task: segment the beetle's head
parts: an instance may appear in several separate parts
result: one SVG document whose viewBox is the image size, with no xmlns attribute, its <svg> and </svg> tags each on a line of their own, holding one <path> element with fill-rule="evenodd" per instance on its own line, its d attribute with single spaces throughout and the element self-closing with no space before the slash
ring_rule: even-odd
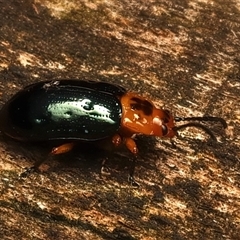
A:
<svg viewBox="0 0 240 240">
<path fill-rule="evenodd" d="M 170 137 L 170 138 L 175 136 L 175 132 L 173 131 L 174 123 L 174 119 L 168 110 L 158 109 L 154 106 L 152 102 L 144 98 L 132 93 L 127 93 L 121 97 L 121 102 L 123 114 L 122 115 L 122 120 L 121 127 L 124 132 L 128 132 L 131 134 L 138 134 L 151 135 L 163 137 Z"/>
<path fill-rule="evenodd" d="M 136 134 L 152 135 L 162 137 L 166 137 L 171 138 L 177 135 L 178 131 L 185 128 L 190 127 L 200 128 L 204 131 L 214 139 L 216 140 L 216 138 L 212 132 L 204 125 L 198 122 L 204 122 L 208 121 L 215 122 L 220 122 L 225 129 L 227 126 L 225 120 L 221 118 L 208 116 L 202 117 L 189 117 L 183 118 L 177 117 L 173 117 L 169 110 L 161 109 L 156 108 L 152 102 L 148 100 L 133 93 L 126 93 L 120 99 L 122 107 L 122 115 L 121 130 L 125 135 L 127 134 L 131 135 Z M 191 121 L 181 125 L 175 126 L 175 122 L 179 122 L 182 121 Z"/>
</svg>

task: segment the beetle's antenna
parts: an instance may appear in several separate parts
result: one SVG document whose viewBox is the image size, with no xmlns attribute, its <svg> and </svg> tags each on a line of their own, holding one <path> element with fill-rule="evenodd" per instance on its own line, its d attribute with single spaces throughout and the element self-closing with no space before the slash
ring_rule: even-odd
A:
<svg viewBox="0 0 240 240">
<path fill-rule="evenodd" d="M 191 127 L 195 127 L 203 130 L 204 131 L 215 141 L 217 140 L 215 136 L 210 129 L 203 125 L 199 123 L 192 122 L 178 126 L 175 126 L 173 129 L 173 131 L 177 132 L 182 129 L 184 128 Z"/>
<path fill-rule="evenodd" d="M 225 128 L 227 128 L 227 124 L 225 120 L 223 118 L 208 116 L 204 116 L 206 117 L 176 117 L 174 118 L 176 122 L 185 121 L 203 121 L 220 122 L 223 126 Z M 178 131 L 181 129 L 189 127 L 194 127 L 199 128 L 206 132 L 212 139 L 216 141 L 216 138 L 210 129 L 203 125 L 204 124 L 194 122 L 190 122 L 179 126 L 174 127 L 173 130 L 177 132 Z"/>
<path fill-rule="evenodd" d="M 223 118 L 217 117 L 207 116 L 203 116 L 205 117 L 176 117 L 173 119 L 177 122 L 184 121 L 205 121 L 220 122 L 222 124 L 224 128 L 227 128 L 227 124 L 225 120 Z"/>
</svg>

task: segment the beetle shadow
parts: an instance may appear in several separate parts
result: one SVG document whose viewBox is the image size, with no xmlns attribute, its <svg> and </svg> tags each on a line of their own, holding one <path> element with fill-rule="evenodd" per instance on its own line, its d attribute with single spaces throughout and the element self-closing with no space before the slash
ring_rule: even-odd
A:
<svg viewBox="0 0 240 240">
<path fill-rule="evenodd" d="M 39 159 L 44 160 L 48 154 L 51 148 L 45 143 L 40 143 L 34 144 L 36 143 L 22 142 L 16 141 L 3 135 L 0 135 L 0 140 L 4 147 L 3 147 L 5 152 L 6 151 L 9 156 L 10 159 L 17 162 L 20 166 L 24 168 L 34 164 L 35 162 L 41 160 Z M 22 166 L 26 164 L 30 164 L 27 166 Z"/>
<path fill-rule="evenodd" d="M 117 181 L 119 184 L 126 182 L 132 160 L 135 157 L 129 152 L 125 146 L 121 146 L 116 149 L 111 142 L 110 138 L 103 141 L 99 141 L 91 143 L 87 142 L 78 142 L 71 152 L 58 155 L 50 155 L 52 148 L 60 145 L 64 142 L 59 141 L 39 143 L 32 143 L 18 142 L 1 135 L 0 136 L 0 141 L 6 146 L 4 147 L 11 157 L 22 169 L 33 166 L 37 162 L 42 162 L 40 169 L 41 173 L 61 172 L 76 171 L 76 173 L 90 175 L 100 175 L 102 167 L 102 162 L 106 161 L 105 165 L 107 170 L 107 176 L 104 175 L 104 179 Z M 159 160 L 164 161 L 176 152 L 183 154 L 187 154 L 188 150 L 184 148 L 187 144 L 196 154 L 204 150 L 209 151 L 218 156 L 224 163 L 226 156 L 219 156 L 217 152 L 213 150 L 219 147 L 219 144 L 223 146 L 223 145 L 210 139 L 206 141 L 196 139 L 192 139 L 180 137 L 174 141 L 174 145 L 170 142 L 165 140 L 161 141 L 161 147 L 156 147 L 156 143 L 160 141 L 154 137 L 138 136 L 136 142 L 139 149 L 139 153 L 136 162 L 135 178 L 143 182 L 145 178 L 151 180 L 151 171 L 155 172 L 157 168 L 155 162 Z M 164 178 L 160 171 L 158 174 L 161 178 Z"/>
<path fill-rule="evenodd" d="M 135 166 L 136 168 L 135 172 L 137 176 L 139 169 L 144 169 L 144 171 L 152 170 L 155 171 L 156 169 L 155 161 L 158 159 L 159 155 L 164 155 L 167 153 L 162 149 L 157 149 L 155 144 L 159 141 L 154 137 L 138 136 L 135 140 L 140 153 L 136 156 L 129 151 L 124 144 L 120 145 L 119 147 L 115 147 L 112 143 L 111 137 L 101 141 L 91 142 L 78 142 L 72 151 L 55 157 L 61 164 L 55 168 L 50 170 L 58 171 L 60 167 L 67 168 L 71 167 L 82 169 L 87 169 L 87 172 L 91 171 L 96 173 L 100 173 L 104 161 L 104 169 L 106 166 L 107 174 L 109 179 L 114 179 L 119 182 L 119 181 L 123 175 L 123 182 L 125 182 L 131 168 L 133 161 L 136 160 Z"/>
<path fill-rule="evenodd" d="M 3 135 L 0 135 L 0 140 L 3 145 L 4 150 L 9 154 L 9 159 L 19 166 L 23 169 L 21 174 L 24 173 L 24 169 L 28 169 L 32 167 L 36 164 L 40 163 L 38 172 L 42 174 L 54 172 L 66 172 L 70 169 L 77 169 L 77 172 L 91 175 L 98 174 L 100 175 L 104 160 L 107 171 L 107 178 L 118 181 L 118 177 L 124 175 L 127 177 L 122 181 L 126 180 L 129 172 L 126 168 L 128 169 L 131 163 L 131 159 L 133 158 L 132 154 L 123 146 L 116 148 L 111 144 L 111 140 L 107 139 L 103 141 L 91 142 L 77 142 L 72 151 L 63 154 L 55 155 L 50 154 L 52 149 L 66 142 L 58 141 L 54 141 L 37 143 L 21 142 L 13 140 Z M 119 174 L 122 170 L 125 174 Z M 22 176 L 28 176 L 28 172 L 27 174 Z"/>
</svg>

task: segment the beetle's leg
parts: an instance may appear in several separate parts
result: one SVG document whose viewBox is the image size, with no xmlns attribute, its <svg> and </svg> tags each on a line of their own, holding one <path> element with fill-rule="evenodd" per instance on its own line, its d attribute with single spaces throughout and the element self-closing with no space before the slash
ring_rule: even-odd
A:
<svg viewBox="0 0 240 240">
<path fill-rule="evenodd" d="M 137 187 L 139 187 L 139 185 L 135 180 L 134 175 L 136 162 L 137 156 L 133 156 L 129 170 L 129 175 L 128 180 L 132 186 Z"/>
<path fill-rule="evenodd" d="M 108 162 L 108 157 L 107 157 L 103 159 L 101 166 L 100 177 L 102 177 L 104 175 L 110 175 L 109 170 L 109 169 L 106 165 L 107 160 Z"/>
<path fill-rule="evenodd" d="M 128 149 L 135 155 L 137 155 L 138 151 L 137 145 L 136 145 L 135 141 L 131 138 L 125 138 L 125 144 Z"/>
<path fill-rule="evenodd" d="M 172 146 L 172 147 L 176 149 L 177 147 L 173 139 L 171 138 L 170 137 L 170 142 Z"/>
<path fill-rule="evenodd" d="M 35 162 L 34 166 L 30 167 L 31 168 L 26 168 L 25 171 L 20 174 L 20 178 L 21 177 L 25 178 L 26 177 L 30 174 L 37 171 L 43 162 L 44 162 L 50 158 L 54 155 L 61 154 L 71 151 L 75 144 L 73 141 L 72 143 L 68 143 L 61 145 L 58 147 L 54 147 L 50 153 L 47 158 L 45 158 L 41 159 L 36 162 Z"/>
<path fill-rule="evenodd" d="M 116 134 L 112 137 L 112 143 L 113 143 L 115 147 L 117 147 L 122 143 L 122 139 L 120 135 Z"/>
<path fill-rule="evenodd" d="M 109 169 L 106 165 L 107 160 L 108 162 L 108 157 L 107 157 L 103 159 L 101 166 L 100 177 L 102 177 L 102 175 L 110 175 L 109 170 Z M 119 134 L 115 134 L 112 138 L 111 141 L 114 146 L 114 147 L 118 147 L 122 142 L 122 139 L 120 135 Z"/>
<path fill-rule="evenodd" d="M 71 143 L 67 143 L 63 144 L 58 147 L 54 147 L 51 152 L 51 154 L 55 155 L 60 154 L 66 153 L 72 150 L 75 145 L 75 143 L 73 142 Z"/>
<path fill-rule="evenodd" d="M 34 166 L 28 168 L 24 168 L 26 169 L 21 173 L 19 177 L 21 178 L 25 178 L 31 174 L 32 173 L 36 171 L 38 169 L 35 168 L 35 164 Z"/>
<path fill-rule="evenodd" d="M 41 164 L 54 155 L 61 154 L 71 151 L 75 145 L 75 142 L 71 142 L 73 143 L 67 143 L 63 144 L 58 147 L 54 147 L 50 153 L 47 158 L 44 158 L 37 161 L 32 167 L 28 168 L 23 172 L 19 176 L 25 178 L 26 177 L 30 174 L 38 170 L 41 165 Z"/>
<path fill-rule="evenodd" d="M 132 186 L 139 187 L 139 184 L 135 181 L 134 176 L 136 161 L 138 150 L 137 146 L 135 142 L 132 138 L 125 138 L 125 144 L 128 149 L 134 154 L 134 156 L 131 162 L 131 164 L 129 170 L 129 178 L 128 178 L 130 183 L 131 183 Z"/>
<path fill-rule="evenodd" d="M 39 168 L 41 165 L 42 164 L 46 161 L 50 159 L 48 158 L 51 158 L 51 155 L 49 155 L 45 158 L 46 157 L 39 159 L 39 160 L 35 162 L 33 166 L 28 168 L 25 168 L 25 171 L 20 174 L 20 178 L 25 178 L 29 175 L 34 172 L 36 172 L 40 169 Z"/>
</svg>

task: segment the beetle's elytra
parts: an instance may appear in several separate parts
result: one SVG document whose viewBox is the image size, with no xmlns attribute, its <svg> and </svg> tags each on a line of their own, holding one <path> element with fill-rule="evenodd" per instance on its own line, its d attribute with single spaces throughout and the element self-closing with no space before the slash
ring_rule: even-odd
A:
<svg viewBox="0 0 240 240">
<path fill-rule="evenodd" d="M 175 126 L 175 122 L 182 121 L 219 121 L 226 127 L 226 123 L 222 118 L 214 117 L 196 117 L 184 118 L 174 117 L 168 110 L 156 108 L 151 101 L 134 93 L 129 92 L 120 86 L 103 82 L 72 80 L 57 80 L 51 81 L 39 82 L 26 87 L 13 96 L 2 108 L 0 112 L 0 129 L 2 133 L 16 140 L 36 142 L 41 141 L 60 140 L 64 141 L 64 144 L 52 150 L 52 154 L 60 154 L 71 150 L 77 141 L 84 141 L 91 142 L 111 137 L 113 145 L 117 146 L 124 143 L 131 152 L 136 155 L 138 151 L 137 146 L 133 138 L 137 134 L 152 135 L 160 137 L 174 137 L 179 129 L 191 126 L 201 128 L 213 138 L 215 137 L 210 130 L 200 123 L 192 122 L 179 126 Z M 130 174 L 132 179 L 133 172 L 133 168 Z"/>
<path fill-rule="evenodd" d="M 119 99 L 111 93 L 106 92 L 111 90 L 114 92 L 115 88 L 109 89 L 105 89 L 106 85 L 102 83 L 98 84 L 89 82 L 79 81 L 61 81 L 50 83 L 38 83 L 27 87 L 18 93 L 5 105 L 1 111 L 0 125 L 3 132 L 13 138 L 24 141 L 44 141 L 60 139 L 77 140 L 91 141 L 101 139 L 113 134 L 118 130 L 121 120 L 121 108 Z M 121 89 L 116 89 L 116 93 L 121 94 Z"/>
</svg>

